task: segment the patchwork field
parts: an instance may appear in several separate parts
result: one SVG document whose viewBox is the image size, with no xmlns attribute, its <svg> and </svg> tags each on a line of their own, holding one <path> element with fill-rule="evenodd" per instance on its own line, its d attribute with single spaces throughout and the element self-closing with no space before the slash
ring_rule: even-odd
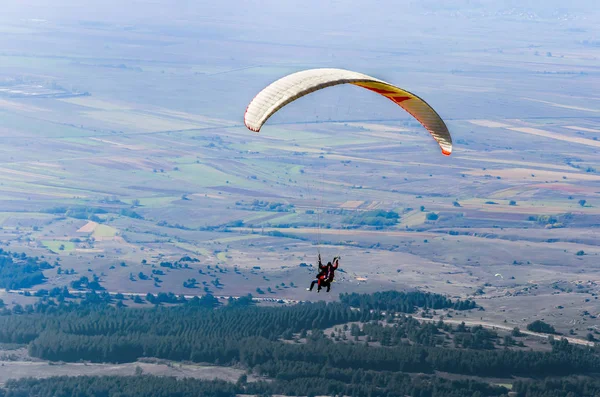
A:
<svg viewBox="0 0 600 397">
<path fill-rule="evenodd" d="M 128 29 L 117 23 L 99 26 L 51 21 L 38 25 L 14 18 L 1 25 L 0 56 L 0 240 L 2 249 L 42 256 L 55 268 L 43 270 L 48 281 L 38 287 L 68 286 L 82 277 L 95 278 L 110 292 L 243 295 L 299 300 L 336 299 L 337 293 L 416 288 L 476 299 L 486 310 L 473 314 L 474 320 L 520 324 L 543 317 L 562 331 L 581 335 L 600 324 L 596 302 L 600 280 L 600 159 L 597 48 L 589 43 L 598 27 L 586 20 L 568 20 L 583 31 L 571 31 L 544 19 L 531 25 L 512 15 L 499 17 L 504 23 L 501 36 L 490 40 L 480 34 L 488 25 L 450 32 L 426 31 L 404 16 L 407 29 L 399 41 L 397 32 L 377 33 L 377 42 L 351 45 L 345 22 L 314 38 L 320 45 L 304 45 L 306 31 L 289 33 L 290 37 L 278 38 L 266 33 L 247 33 L 245 24 L 205 37 L 204 31 L 169 30 L 153 25 Z M 256 134 L 243 127 L 245 106 L 262 87 L 285 74 L 312 67 L 342 67 L 365 72 L 399 84 L 429 101 L 446 121 L 454 140 L 454 154 L 445 158 L 424 128 L 394 103 L 357 87 L 340 86 L 314 93 L 282 109 Z M 328 259 L 341 254 L 342 264 L 331 295 L 308 294 L 304 289 L 314 276 L 317 253 Z M 571 38 L 557 41 L 540 34 L 549 25 Z M 429 17 L 445 24 L 451 16 L 436 9 Z M 2 297 L 9 305 L 26 297 L 8 292 Z M 72 37 L 53 34 L 68 27 Z M 48 35 L 56 41 L 50 48 L 42 38 Z"/>
</svg>

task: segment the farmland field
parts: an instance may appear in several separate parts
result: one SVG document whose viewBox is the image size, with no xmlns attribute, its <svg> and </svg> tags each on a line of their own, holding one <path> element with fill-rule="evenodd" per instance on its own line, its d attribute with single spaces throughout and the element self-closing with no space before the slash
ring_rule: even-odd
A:
<svg viewBox="0 0 600 397">
<path fill-rule="evenodd" d="M 366 31 L 365 36 L 379 39 L 349 43 L 349 24 L 338 21 L 311 29 L 290 30 L 284 38 L 232 17 L 226 30 L 197 10 L 186 17 L 200 21 L 195 28 L 176 18 L 165 28 L 162 10 L 134 27 L 113 20 L 99 26 L 57 15 L 42 22 L 2 16 L 0 50 L 0 240 L 2 249 L 41 256 L 75 272 L 58 274 L 58 268 L 44 270 L 47 286 L 66 286 L 83 275 L 97 276 L 106 291 L 238 295 L 271 289 L 265 296 L 303 300 L 336 299 L 338 293 L 417 288 L 475 300 L 486 309 L 470 316 L 522 326 L 535 319 L 546 319 L 561 331 L 585 335 L 587 328 L 600 326 L 598 308 L 592 304 L 600 290 L 600 113 L 597 26 L 592 19 L 544 16 L 531 25 L 522 14 L 493 14 L 462 28 L 463 16 L 424 5 L 398 16 L 403 28 L 393 32 Z M 311 94 L 276 113 L 257 135 L 243 126 L 244 109 L 261 88 L 288 73 L 312 67 L 341 67 L 367 73 L 402 86 L 427 100 L 446 121 L 454 139 L 454 154 L 445 158 L 424 128 L 394 103 L 357 87 L 339 86 Z M 318 252 L 327 258 L 341 254 L 342 269 L 331 294 L 324 297 L 306 293 Z M 430 16 L 433 25 L 453 20 L 450 30 L 422 27 L 410 18 L 411 11 Z M 384 226 L 367 221 L 378 213 L 396 212 L 398 220 Z M 490 25 L 502 32 L 490 40 L 482 34 Z M 167 267 L 189 255 L 187 267 Z M 193 277 L 202 287 L 183 286 Z M 553 29 L 560 31 L 561 40 L 551 40 Z"/>
</svg>

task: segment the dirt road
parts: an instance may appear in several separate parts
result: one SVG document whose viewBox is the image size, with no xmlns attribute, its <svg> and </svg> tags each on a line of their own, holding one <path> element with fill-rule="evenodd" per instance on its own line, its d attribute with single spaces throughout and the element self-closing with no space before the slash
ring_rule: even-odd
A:
<svg viewBox="0 0 600 397">
<path fill-rule="evenodd" d="M 473 320 L 458 320 L 444 319 L 443 322 L 453 324 L 460 324 L 463 322 L 468 326 L 474 326 L 479 325 L 485 328 L 492 329 L 500 329 L 508 331 L 512 331 L 514 327 L 481 321 Z M 552 336 L 557 339 L 565 338 L 570 343 L 587 346 L 594 346 L 594 342 L 584 340 L 576 338 L 561 336 L 563 335 L 553 335 L 541 333 L 534 332 L 526 330 L 520 330 L 521 333 L 524 334 L 548 339 L 551 335 Z M 420 321 L 435 322 L 439 321 L 439 319 L 434 319 L 419 317 L 412 317 Z"/>
</svg>

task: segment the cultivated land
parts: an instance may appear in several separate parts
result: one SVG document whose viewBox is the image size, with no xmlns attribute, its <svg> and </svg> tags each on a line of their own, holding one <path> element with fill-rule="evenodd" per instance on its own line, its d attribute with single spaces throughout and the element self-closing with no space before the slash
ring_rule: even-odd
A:
<svg viewBox="0 0 600 397">
<path fill-rule="evenodd" d="M 464 29 L 454 27 L 448 44 L 448 31 L 424 29 L 406 17 L 405 26 L 416 30 L 399 43 L 389 32 L 378 40 L 350 48 L 343 24 L 331 26 L 322 46 L 302 44 L 312 35 L 293 31 L 279 41 L 264 31 L 240 40 L 257 24 L 241 24 L 231 32 L 204 21 L 195 29 L 177 22 L 163 30 L 157 16 L 145 24 L 125 30 L 119 22 L 91 24 L 58 18 L 41 21 L 12 18 L 2 25 L 0 56 L 0 239 L 3 249 L 41 256 L 76 274 L 57 274 L 57 268 L 43 271 L 48 281 L 36 287 L 48 289 L 96 274 L 104 288 L 113 292 L 203 294 L 205 285 L 216 295 L 252 295 L 299 300 L 336 299 L 337 293 L 416 288 L 474 299 L 487 310 L 466 315 L 476 321 L 521 326 L 539 318 L 580 337 L 600 325 L 597 295 L 600 291 L 600 100 L 598 96 L 600 47 L 590 40 L 599 29 L 587 19 L 570 19 L 558 25 L 555 16 L 541 16 L 533 26 L 522 15 L 488 16 Z M 262 87 L 287 73 L 322 65 L 363 71 L 403 86 L 428 100 L 446 120 L 456 142 L 453 156 L 445 157 L 420 125 L 389 101 L 357 87 L 335 87 L 303 99 L 275 115 L 258 135 L 245 129 L 242 119 L 245 106 Z M 343 272 L 339 272 L 331 295 L 308 294 L 304 289 L 316 271 L 300 263 L 314 264 L 318 250 L 327 258 L 341 253 Z M 379 230 L 349 222 L 355 214 L 370 210 L 396 211 L 401 215 L 397 224 Z M 160 262 L 174 262 L 186 255 L 199 260 L 179 269 L 160 267 Z M 4 292 L 0 296 L 8 304 L 34 299 Z M 492 38 L 478 34 L 491 24 L 504 32 Z M 450 18 L 448 10 L 430 14 L 432 23 Z M 139 279 L 139 273 L 150 274 L 160 269 L 159 281 Z M 197 289 L 182 286 L 190 277 L 199 281 Z"/>
</svg>

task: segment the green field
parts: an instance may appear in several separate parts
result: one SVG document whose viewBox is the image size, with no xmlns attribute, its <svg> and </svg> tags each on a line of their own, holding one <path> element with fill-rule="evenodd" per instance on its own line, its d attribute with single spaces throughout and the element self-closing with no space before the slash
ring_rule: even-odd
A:
<svg viewBox="0 0 600 397">
<path fill-rule="evenodd" d="M 222 243 L 229 243 L 236 242 L 260 238 L 263 236 L 258 235 L 248 234 L 244 234 L 242 235 L 233 236 L 229 237 L 225 237 L 209 241 L 209 242 Z"/>
<path fill-rule="evenodd" d="M 113 237 L 117 234 L 118 230 L 116 228 L 106 225 L 99 224 L 94 230 L 93 235 L 93 236 L 97 238 L 108 238 Z"/>
<path fill-rule="evenodd" d="M 206 257 L 210 256 L 211 254 L 208 249 L 196 247 L 195 245 L 188 243 L 179 242 L 175 242 L 174 245 L 187 251 Z"/>
<path fill-rule="evenodd" d="M 71 242 L 67 241 L 57 240 L 43 240 L 42 243 L 44 246 L 53 252 L 60 255 L 67 253 L 75 249 L 75 244 Z"/>
<path fill-rule="evenodd" d="M 139 200 L 139 205 L 144 207 L 148 207 L 152 208 L 168 206 L 172 202 L 181 198 L 176 196 L 168 197 L 170 196 L 162 197 L 143 197 L 135 199 L 126 199 L 122 201 L 132 204 L 134 200 Z"/>
<path fill-rule="evenodd" d="M 30 220 L 37 221 L 35 220 L 47 221 L 52 220 L 53 216 L 49 214 L 37 213 L 27 212 L 29 213 L 17 212 L 0 212 L 0 226 L 1 226 L 8 222 L 19 222 L 23 220 Z"/>
<path fill-rule="evenodd" d="M 174 179 L 186 182 L 191 183 L 196 187 L 206 187 L 230 184 L 241 187 L 251 186 L 251 183 L 234 175 L 228 174 L 208 165 L 202 164 L 188 164 L 179 166 L 181 172 L 173 173 L 172 175 Z"/>
</svg>

